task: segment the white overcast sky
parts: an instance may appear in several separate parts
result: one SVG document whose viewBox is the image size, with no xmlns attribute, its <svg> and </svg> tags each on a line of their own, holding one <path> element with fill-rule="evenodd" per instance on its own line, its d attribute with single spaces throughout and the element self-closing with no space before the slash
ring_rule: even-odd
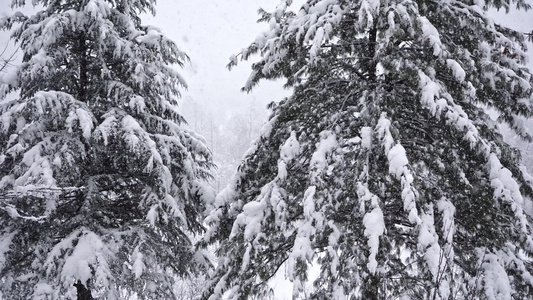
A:
<svg viewBox="0 0 533 300">
<path fill-rule="evenodd" d="M 278 4 L 280 0 L 224 0 L 167 1 L 159 0 L 157 16 L 145 18 L 145 22 L 159 27 L 183 49 L 187 52 L 191 59 L 191 65 L 186 68 L 184 74 L 189 85 L 188 91 L 184 92 L 184 101 L 195 101 L 205 107 L 221 113 L 244 109 L 251 105 L 265 106 L 269 102 L 281 99 L 289 93 L 282 88 L 282 82 L 273 83 L 265 82 L 249 94 L 239 91 L 247 79 L 250 72 L 250 63 L 241 63 L 238 67 L 228 71 L 226 67 L 230 56 L 237 53 L 252 42 L 258 34 L 268 28 L 265 23 L 257 24 L 258 17 L 257 12 L 258 8 L 273 9 Z"/>
</svg>

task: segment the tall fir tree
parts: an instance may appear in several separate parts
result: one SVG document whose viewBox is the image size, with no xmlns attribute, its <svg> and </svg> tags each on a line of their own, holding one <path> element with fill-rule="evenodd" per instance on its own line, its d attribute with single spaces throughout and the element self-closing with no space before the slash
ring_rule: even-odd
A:
<svg viewBox="0 0 533 300">
<path fill-rule="evenodd" d="M 59 1 L 33 0 L 39 11 L 30 17 L 18 12 L 0 20 L 0 28 L 12 30 L 12 38 L 23 52 L 23 63 L 2 75 L 0 110 L 0 290 L 5 299 L 76 299 L 131 299 L 175 299 L 173 283 L 176 276 L 186 275 L 204 267 L 204 257 L 191 242 L 193 235 L 203 232 L 202 220 L 213 195 L 206 182 L 210 177 L 211 155 L 202 138 L 187 128 L 177 109 L 178 90 L 186 84 L 173 65 L 182 66 L 189 58 L 155 27 L 141 25 L 140 14 L 155 13 L 155 0 L 65 0 Z M 25 0 L 12 0 L 13 7 L 25 6 Z M 19 98 L 5 97 L 9 93 L 18 93 Z"/>
<path fill-rule="evenodd" d="M 278 103 L 271 104 L 272 114 L 261 136 L 246 156 L 233 182 L 217 197 L 214 210 L 207 220 L 210 226 L 203 243 L 220 242 L 218 267 L 204 294 L 205 298 L 220 299 L 225 292 L 228 299 L 269 298 L 272 292 L 267 283 L 277 273 L 285 274 L 293 284 L 293 296 L 315 299 L 531 299 L 533 292 L 532 178 L 519 166 L 518 152 L 504 143 L 498 129 L 499 124 L 506 123 L 522 138 L 532 140 L 521 124 L 532 114 L 532 74 L 525 66 L 524 35 L 497 24 L 486 15 L 489 7 L 506 8 L 514 4 L 523 9 L 530 8 L 525 1 L 493 0 L 309 0 L 296 11 L 290 10 L 291 0 L 282 2 L 272 14 L 260 10 L 262 20 L 271 26 L 240 54 L 244 60 L 256 52 L 262 55 L 243 90 L 249 90 L 262 79 L 287 78 L 287 85 L 294 88 L 293 95 Z M 316 277 L 310 273 L 311 266 L 320 269 Z M 310 295 L 304 293 L 310 283 L 314 285 Z M 498 114 L 496 121 L 488 115 L 488 110 Z M 232 58 L 231 66 L 237 65 L 237 56 Z"/>
</svg>

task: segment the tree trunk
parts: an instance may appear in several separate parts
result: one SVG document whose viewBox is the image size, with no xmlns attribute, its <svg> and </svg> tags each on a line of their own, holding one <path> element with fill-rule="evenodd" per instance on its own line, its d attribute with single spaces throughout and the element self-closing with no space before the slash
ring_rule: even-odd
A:
<svg viewBox="0 0 533 300">
<path fill-rule="evenodd" d="M 77 289 L 77 300 L 94 300 L 94 298 L 93 298 L 90 290 L 82 284 L 80 280 L 78 280 L 74 285 Z"/>
</svg>

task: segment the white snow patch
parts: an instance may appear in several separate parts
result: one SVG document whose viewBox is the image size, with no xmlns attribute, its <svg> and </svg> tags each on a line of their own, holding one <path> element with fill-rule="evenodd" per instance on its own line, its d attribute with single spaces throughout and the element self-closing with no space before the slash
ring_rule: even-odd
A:
<svg viewBox="0 0 533 300">
<path fill-rule="evenodd" d="M 394 144 L 394 140 L 390 132 L 390 127 L 391 123 L 388 119 L 386 115 L 386 113 L 382 113 L 379 120 L 375 130 L 376 130 L 379 139 L 381 140 L 386 154 L 391 149 Z"/>
<path fill-rule="evenodd" d="M 433 205 L 430 204 L 425 206 L 425 208 L 422 212 L 420 217 L 421 221 L 418 242 L 419 249 L 418 250 L 424 253 L 424 258 L 432 275 L 434 280 L 437 281 L 439 278 L 440 266 L 440 258 L 441 252 L 440 247 L 438 243 L 438 236 L 435 229 L 434 222 L 433 209 Z"/>
<path fill-rule="evenodd" d="M 389 163 L 389 173 L 395 175 L 399 180 L 404 172 L 405 167 L 408 165 L 408 161 L 405 149 L 401 144 L 397 144 L 391 148 L 387 155 Z"/>
<path fill-rule="evenodd" d="M 34 289 L 33 297 L 36 299 L 50 299 L 53 295 L 55 290 L 53 286 L 47 283 L 43 282 L 38 282 L 40 283 L 37 283 Z"/>
<path fill-rule="evenodd" d="M 418 20 L 422 31 L 423 39 L 423 43 L 427 46 L 431 46 L 433 49 L 433 56 L 439 56 L 442 52 L 442 44 L 440 40 L 440 36 L 438 31 L 431 23 L 426 17 L 422 16 L 418 18 Z"/>
<path fill-rule="evenodd" d="M 511 300 L 512 296 L 513 290 L 509 281 L 509 275 L 506 273 L 505 269 L 501 264 L 498 256 L 494 254 L 490 253 L 484 254 L 485 258 L 482 267 L 484 271 L 484 275 L 482 278 L 485 295 L 488 300 Z"/>
<path fill-rule="evenodd" d="M 412 186 L 414 178 L 408 167 L 408 159 L 405 150 L 401 144 L 395 144 L 394 140 L 391 134 L 390 129 L 391 122 L 387 118 L 385 113 L 383 113 L 380 118 L 376 127 L 379 139 L 381 139 L 386 154 L 389 162 L 389 173 L 393 175 L 401 181 L 402 189 L 402 199 L 404 202 L 404 210 L 409 213 L 409 218 L 410 222 L 419 224 L 420 220 L 416 206 L 416 200 L 418 196 L 418 191 Z"/>
<path fill-rule="evenodd" d="M 300 145 L 296 137 L 296 133 L 293 131 L 290 136 L 286 141 L 280 148 L 280 158 L 278 161 L 278 173 L 277 178 L 284 181 L 287 175 L 287 170 L 286 168 L 288 163 L 299 153 Z"/>
<path fill-rule="evenodd" d="M 511 204 L 511 208 L 520 222 L 520 227 L 522 232 L 529 236 L 528 227 L 527 229 L 529 223 L 523 209 L 525 202 L 520 190 L 520 188 L 509 169 L 503 167 L 497 156 L 493 152 L 489 156 L 489 161 L 491 186 L 494 190 L 494 199 L 502 199 Z M 530 236 L 529 241 L 532 241 Z"/>
<path fill-rule="evenodd" d="M 264 214 L 264 210 L 266 209 L 266 204 L 263 202 L 251 201 L 243 206 L 243 211 L 238 217 L 235 224 L 245 224 L 244 239 L 246 240 L 250 240 L 261 231 L 261 222 L 263 218 Z"/>
<path fill-rule="evenodd" d="M 0 74 L 0 83 L 1 83 L 13 86 L 17 86 L 18 84 L 18 68 L 14 67 L 12 68 L 7 68 L 3 74 Z"/>
<path fill-rule="evenodd" d="M 362 148 L 366 149 L 370 149 L 372 144 L 372 137 L 373 131 L 371 127 L 363 127 L 360 129 L 361 143 Z"/>
<path fill-rule="evenodd" d="M 377 266 L 378 264 L 376 258 L 379 248 L 379 240 L 380 236 L 384 233 L 385 229 L 385 225 L 383 213 L 375 196 L 372 200 L 373 210 L 366 214 L 363 219 L 363 224 L 365 227 L 364 234 L 368 239 L 368 244 L 370 251 L 367 266 L 369 270 L 372 274 L 376 273 Z"/>
<path fill-rule="evenodd" d="M 147 219 L 153 227 L 155 224 L 158 220 L 159 219 L 159 215 L 158 210 L 159 206 L 156 204 L 157 205 L 152 205 L 148 213 L 147 214 Z"/>
<path fill-rule="evenodd" d="M 452 71 L 452 73 L 456 79 L 460 82 L 462 82 L 464 81 L 466 77 L 466 73 L 463 68 L 462 68 L 458 62 L 452 59 L 447 59 L 446 61 L 447 65 Z"/>
<path fill-rule="evenodd" d="M 317 145 L 316 151 L 313 154 L 309 165 L 314 167 L 317 169 L 323 169 L 327 165 L 326 160 L 326 155 L 334 150 L 337 146 L 336 136 L 333 132 L 329 131 L 324 131 L 320 133 L 320 141 Z"/>
<path fill-rule="evenodd" d="M 441 86 L 434 81 L 422 71 L 419 71 L 419 79 L 420 81 L 419 85 L 421 89 L 421 103 L 425 105 L 427 109 L 429 109 L 433 116 L 440 114 L 447 105 L 446 99 L 442 99 L 439 97 Z"/>
<path fill-rule="evenodd" d="M 103 253 L 104 245 L 100 237 L 92 232 L 86 232 L 81 234 L 75 247 L 71 254 L 66 258 L 61 274 L 65 281 L 70 281 L 74 278 L 79 280 L 83 283 L 85 283 L 93 277 L 92 268 L 99 263 L 105 263 L 100 260 Z"/>
<path fill-rule="evenodd" d="M 132 254 L 133 266 L 133 271 L 135 278 L 135 279 L 139 279 L 141 276 L 146 267 L 146 266 L 143 261 L 143 255 L 140 251 L 140 245 L 138 245 L 134 250 Z"/>
</svg>

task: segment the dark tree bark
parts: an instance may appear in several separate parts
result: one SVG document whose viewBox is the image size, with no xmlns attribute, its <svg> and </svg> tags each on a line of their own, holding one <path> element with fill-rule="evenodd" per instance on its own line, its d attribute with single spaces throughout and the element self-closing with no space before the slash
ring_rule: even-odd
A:
<svg viewBox="0 0 533 300">
<path fill-rule="evenodd" d="M 93 298 L 90 290 L 82 284 L 80 280 L 78 280 L 74 285 L 77 289 L 77 300 L 94 300 L 94 298 Z"/>
</svg>

